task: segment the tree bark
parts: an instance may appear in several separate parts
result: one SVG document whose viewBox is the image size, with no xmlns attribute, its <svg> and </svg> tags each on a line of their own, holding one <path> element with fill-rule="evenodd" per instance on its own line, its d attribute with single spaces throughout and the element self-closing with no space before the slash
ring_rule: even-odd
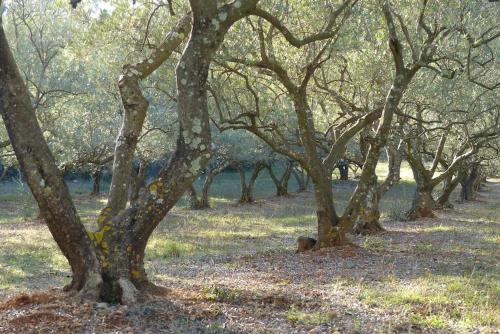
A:
<svg viewBox="0 0 500 334">
<path fill-rule="evenodd" d="M 386 177 L 382 183 L 378 185 L 377 176 L 374 174 L 367 186 L 368 188 L 364 206 L 361 207 L 360 213 L 357 221 L 353 228 L 354 233 L 366 235 L 367 234 L 375 234 L 384 231 L 384 229 L 380 223 L 380 214 L 379 203 L 388 190 L 400 181 L 400 168 L 402 161 L 402 155 L 400 150 L 392 145 L 390 143 L 386 149 L 388 158 L 388 172 Z M 367 144 L 362 151 L 368 148 Z"/>
<path fill-rule="evenodd" d="M 120 93 L 124 110 L 122 126 L 116 142 L 113 166 L 112 171 L 112 175 L 107 206 L 113 216 L 126 207 L 129 195 L 129 191 L 133 166 L 133 160 L 138 141 L 148 109 L 149 104 L 143 94 L 139 84 L 141 80 L 145 79 L 160 66 L 185 39 L 191 28 L 191 15 L 187 15 L 180 20 L 178 24 L 167 36 L 165 40 L 158 48 L 153 51 L 149 57 L 138 63 L 134 64 L 128 64 L 123 67 L 123 72 L 119 79 L 118 86 Z"/>
<path fill-rule="evenodd" d="M 206 82 L 211 61 L 233 23 L 248 15 L 256 6 L 257 0 L 243 0 L 218 7 L 216 0 L 190 0 L 193 23 L 190 37 L 176 69 L 177 99 L 179 130 L 176 149 L 170 161 L 161 171 L 135 205 L 126 210 L 120 210 L 116 213 L 115 206 L 104 209 L 98 217 L 98 229 L 94 232 L 87 232 L 79 219 L 67 188 L 41 131 L 31 104 L 28 92 L 9 49 L 3 27 L 0 31 L 0 111 L 19 162 L 34 196 L 54 238 L 71 265 L 74 279 L 68 289 L 78 290 L 85 296 L 100 296 L 103 300 L 111 302 L 133 303 L 147 291 L 152 291 L 144 267 L 144 252 L 151 233 L 189 187 L 198 173 L 208 162 L 211 156 L 210 145 L 210 127 L 208 111 Z M 130 179 L 130 168 L 126 177 Z"/>
<path fill-rule="evenodd" d="M 0 19 L 0 112 L 7 130 L 11 144 L 34 197 L 54 239 L 71 266 L 73 276 L 72 283 L 66 288 L 72 290 L 81 290 L 83 295 L 94 296 L 102 282 L 99 272 L 99 265 L 90 240 L 87 235 L 85 228 L 79 218 L 67 187 L 57 166 L 54 158 L 44 138 L 31 103 L 27 88 L 21 76 L 9 47 Z"/>
<path fill-rule="evenodd" d="M 132 185 L 130 190 L 129 197 L 130 205 L 132 206 L 137 203 L 140 196 L 141 190 L 145 188 L 146 182 L 146 178 L 147 164 L 145 161 L 141 160 L 136 168 L 133 169 L 132 181 Z"/>
</svg>

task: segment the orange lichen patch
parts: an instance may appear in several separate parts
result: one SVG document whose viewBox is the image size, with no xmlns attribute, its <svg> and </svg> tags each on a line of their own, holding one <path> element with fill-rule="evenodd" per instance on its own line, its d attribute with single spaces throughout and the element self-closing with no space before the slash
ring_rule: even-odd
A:
<svg viewBox="0 0 500 334">
<path fill-rule="evenodd" d="M 137 279 L 141 277 L 141 272 L 138 270 L 131 270 L 131 274 L 132 278 Z"/>
</svg>

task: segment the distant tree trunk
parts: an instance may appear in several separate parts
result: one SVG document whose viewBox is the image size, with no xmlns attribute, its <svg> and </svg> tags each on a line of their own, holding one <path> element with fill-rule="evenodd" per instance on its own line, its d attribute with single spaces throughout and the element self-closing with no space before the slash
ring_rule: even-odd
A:
<svg viewBox="0 0 500 334">
<path fill-rule="evenodd" d="M 191 185 L 189 191 L 189 203 L 190 209 L 195 210 L 201 209 L 201 206 L 196 189 L 194 185 Z"/>
<path fill-rule="evenodd" d="M 451 175 L 444 180 L 442 192 L 436 201 L 435 208 L 436 209 L 453 208 L 453 204 L 449 200 L 452 193 L 463 179 L 465 175 L 464 171 L 459 170 L 455 176 Z"/>
<path fill-rule="evenodd" d="M 90 195 L 93 196 L 98 196 L 100 195 L 100 191 L 101 175 L 102 174 L 101 167 L 97 167 L 91 174 L 92 181 L 93 183 L 93 187 L 92 191 Z"/>
<path fill-rule="evenodd" d="M 293 167 L 293 161 L 287 161 L 284 173 L 283 174 L 280 178 L 277 177 L 272 168 L 272 164 L 267 164 L 266 167 L 276 188 L 276 196 L 287 196 L 288 194 L 288 188 L 289 180 L 291 176 Z"/>
<path fill-rule="evenodd" d="M 308 189 L 308 185 L 310 181 L 310 178 L 308 174 L 302 170 L 297 170 L 297 168 L 292 168 L 292 173 L 298 185 L 296 192 L 298 193 L 307 191 Z"/>
<path fill-rule="evenodd" d="M 8 170 L 8 168 L 4 166 L 2 166 L 2 173 L 0 175 L 0 182 L 1 182 L 6 178 Z"/>
<path fill-rule="evenodd" d="M 191 187 L 190 196 L 191 196 L 190 205 L 191 209 L 206 209 L 210 208 L 209 191 L 215 177 L 221 173 L 225 169 L 226 169 L 229 164 L 227 161 L 214 168 L 209 168 L 206 172 L 205 179 L 202 188 L 201 196 L 199 199 L 194 186 Z"/>
<path fill-rule="evenodd" d="M 461 186 L 460 199 L 459 197 L 460 202 L 470 201 L 474 199 L 474 185 L 479 175 L 479 164 L 475 163 L 473 163 L 466 175 L 461 182 L 460 181 Z"/>
<path fill-rule="evenodd" d="M 349 163 L 347 160 L 343 160 L 343 159 L 338 162 L 337 167 L 339 171 L 340 175 L 340 180 L 349 180 Z"/>
<path fill-rule="evenodd" d="M 257 179 L 260 173 L 265 167 L 265 163 L 260 161 L 256 163 L 255 162 L 252 173 L 249 180 L 247 185 L 246 179 L 245 172 L 244 168 L 242 164 L 238 164 L 237 167 L 240 177 L 241 191 L 241 195 L 239 201 L 241 203 L 251 203 L 255 201 L 253 195 L 254 186 Z"/>
</svg>

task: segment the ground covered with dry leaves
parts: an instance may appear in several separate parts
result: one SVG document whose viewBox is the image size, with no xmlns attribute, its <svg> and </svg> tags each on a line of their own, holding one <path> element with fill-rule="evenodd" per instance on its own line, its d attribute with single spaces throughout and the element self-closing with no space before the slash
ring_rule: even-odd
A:
<svg viewBox="0 0 500 334">
<path fill-rule="evenodd" d="M 299 194 L 283 199 L 274 198 L 252 205 L 238 206 L 223 203 L 213 210 L 191 213 L 179 210 L 172 214 L 174 223 L 161 225 L 149 249 L 148 268 L 153 281 L 168 288 L 166 294 L 144 304 L 133 306 L 108 305 L 103 303 L 76 304 L 54 286 L 62 286 L 69 274 L 63 260 L 53 260 L 50 254 L 46 258 L 47 267 L 32 264 L 33 273 L 27 267 L 17 268 L 5 256 L 0 267 L 5 277 L 0 279 L 0 299 L 0 333 L 344 333 L 450 333 L 498 333 L 500 306 L 499 257 L 500 183 L 489 182 L 474 202 L 456 205 L 454 209 L 437 212 L 438 218 L 412 222 L 384 221 L 387 232 L 376 236 L 352 237 L 357 246 L 298 254 L 294 253 L 294 239 L 301 234 L 313 234 L 314 224 L 311 194 Z M 239 227 L 230 229 L 225 224 L 217 235 L 211 234 L 214 216 L 227 216 L 228 224 L 236 224 L 256 216 L 254 230 L 242 223 Z M 3 224 L 1 237 L 18 239 L 19 243 L 27 242 L 23 228 Z M 28 229 L 41 240 L 51 243 L 46 227 L 34 224 Z M 183 233 L 183 238 L 164 242 L 177 229 Z M 199 221 L 198 227 L 190 229 L 186 227 L 195 216 Z M 5 242 L 0 248 L 0 252 L 9 251 Z M 302 211 L 296 208 L 301 205 L 308 207 Z M 296 218 L 285 217 L 284 211 Z M 35 247 L 32 252 L 45 249 Z"/>
</svg>

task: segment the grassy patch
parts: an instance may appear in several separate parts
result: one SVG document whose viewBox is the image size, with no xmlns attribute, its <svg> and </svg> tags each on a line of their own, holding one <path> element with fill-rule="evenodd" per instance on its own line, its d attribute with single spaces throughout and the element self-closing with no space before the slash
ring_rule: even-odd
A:
<svg viewBox="0 0 500 334">
<path fill-rule="evenodd" d="M 476 326 L 498 326 L 500 322 L 499 316 L 500 312 L 500 282 L 497 276 L 490 274 L 474 274 L 466 276 L 444 276 L 431 274 L 411 281 L 395 280 L 388 280 L 374 286 L 364 285 L 361 290 L 360 298 L 366 304 L 395 312 L 400 312 L 409 324 L 430 329 L 436 329 L 451 328 L 457 324 L 464 330 Z"/>
<path fill-rule="evenodd" d="M 201 291 L 201 297 L 206 300 L 221 302 L 226 302 L 233 303 L 237 301 L 241 294 L 241 291 L 236 289 L 230 289 L 220 286 L 213 285 L 209 287 L 204 287 Z"/>
<path fill-rule="evenodd" d="M 332 311 L 319 311 L 301 310 L 295 306 L 292 306 L 286 313 L 286 317 L 292 324 L 297 325 L 320 325 L 329 323 L 333 321 L 337 316 L 336 312 Z"/>
</svg>

